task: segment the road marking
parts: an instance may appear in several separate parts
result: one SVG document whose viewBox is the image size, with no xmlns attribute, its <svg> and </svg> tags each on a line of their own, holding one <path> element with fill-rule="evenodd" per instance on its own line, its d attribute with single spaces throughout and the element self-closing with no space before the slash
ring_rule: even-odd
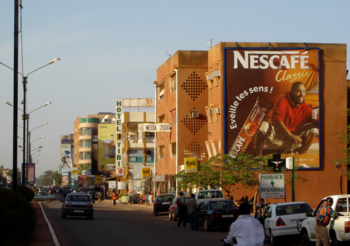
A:
<svg viewBox="0 0 350 246">
<path fill-rule="evenodd" d="M 45 219 L 47 223 L 53 239 L 55 246 L 60 246 L 60 245 L 57 238 L 51 225 L 46 215 L 42 206 L 40 202 L 39 203 L 39 204 L 43 213 Z"/>
</svg>

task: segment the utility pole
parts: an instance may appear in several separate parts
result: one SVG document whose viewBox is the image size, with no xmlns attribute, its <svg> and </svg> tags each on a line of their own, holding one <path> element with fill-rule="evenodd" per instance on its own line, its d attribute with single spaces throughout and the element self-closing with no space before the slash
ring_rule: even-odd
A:
<svg viewBox="0 0 350 246">
<path fill-rule="evenodd" d="M 17 189 L 17 153 L 18 149 L 17 145 L 18 127 L 18 42 L 19 20 L 19 0 L 15 0 L 14 3 L 14 95 L 13 104 L 14 102 L 13 111 L 13 165 L 13 173 L 12 188 L 15 192 Z"/>
</svg>

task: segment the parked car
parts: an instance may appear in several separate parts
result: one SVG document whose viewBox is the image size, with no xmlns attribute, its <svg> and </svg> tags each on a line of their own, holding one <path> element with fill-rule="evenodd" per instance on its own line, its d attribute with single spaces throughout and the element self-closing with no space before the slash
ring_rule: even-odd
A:
<svg viewBox="0 0 350 246">
<path fill-rule="evenodd" d="M 215 200 L 225 200 L 225 197 L 222 191 L 220 190 L 200 190 L 202 191 L 197 191 L 195 194 L 195 198 L 197 203 L 198 209 L 204 201 Z"/>
<path fill-rule="evenodd" d="M 235 203 L 231 200 L 214 200 L 210 201 L 204 201 L 197 212 L 197 221 L 198 227 L 203 226 L 205 231 L 209 231 L 213 227 L 221 226 L 226 229 L 236 220 L 239 215 L 239 210 Z"/>
<path fill-rule="evenodd" d="M 92 202 L 90 198 L 87 194 L 73 193 L 69 194 L 68 194 L 66 198 L 62 204 L 61 213 L 62 218 L 66 218 L 67 215 L 74 216 L 87 216 L 87 218 L 92 220 L 93 218 L 93 211 L 94 211 Z"/>
<path fill-rule="evenodd" d="M 329 237 L 332 242 L 332 245 L 350 245 L 350 218 L 349 214 L 350 210 L 350 194 L 344 194 L 342 195 L 334 195 L 330 196 L 333 200 L 332 210 L 339 212 L 345 216 L 340 216 L 336 219 L 331 219 L 329 225 L 326 227 L 329 232 Z M 314 244 L 316 241 L 316 234 L 315 229 L 317 211 L 320 209 L 321 205 L 325 202 L 327 197 L 324 197 L 320 202 L 316 210 L 312 213 L 304 220 L 298 222 L 298 230 L 300 231 L 301 239 L 301 244 L 302 246 Z"/>
<path fill-rule="evenodd" d="M 34 201 L 43 201 L 47 200 L 45 201 L 49 202 L 53 200 L 57 200 L 56 199 L 55 195 L 52 195 L 47 192 L 42 191 L 41 193 L 37 192 L 34 196 Z"/>
<path fill-rule="evenodd" d="M 282 236 L 294 235 L 298 235 L 300 234 L 297 228 L 297 222 L 306 218 L 306 213 L 313 212 L 312 208 L 305 202 L 287 202 L 289 203 L 284 203 L 270 204 L 267 208 L 261 219 L 261 221 L 264 227 L 265 235 L 270 237 L 270 241 L 272 246 L 278 245 L 280 240 Z"/>
<path fill-rule="evenodd" d="M 171 204 L 174 199 L 174 196 L 171 194 L 162 194 L 157 196 L 153 207 L 155 217 L 156 216 L 157 216 L 159 212 L 169 212 L 169 208 Z"/>
<path fill-rule="evenodd" d="M 176 221 L 179 216 L 178 211 L 177 200 L 181 197 L 175 197 L 169 208 L 169 220 L 171 220 Z M 184 198 L 186 198 L 186 205 L 188 201 L 191 197 L 188 196 Z M 186 218 L 188 215 L 188 213 L 186 213 Z M 187 218 L 186 219 L 187 221 Z"/>
</svg>

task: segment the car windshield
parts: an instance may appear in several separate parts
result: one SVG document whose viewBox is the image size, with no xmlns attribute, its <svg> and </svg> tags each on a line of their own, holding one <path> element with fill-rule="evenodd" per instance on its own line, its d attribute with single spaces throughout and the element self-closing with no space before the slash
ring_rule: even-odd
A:
<svg viewBox="0 0 350 246">
<path fill-rule="evenodd" d="M 338 200 L 335 208 L 336 212 L 348 212 L 347 210 L 347 206 L 348 206 L 350 206 L 349 203 L 350 205 L 350 198 L 347 198 L 349 199 L 348 201 L 348 205 L 347 204 L 347 200 L 346 198 L 339 198 Z"/>
<path fill-rule="evenodd" d="M 237 208 L 237 206 L 231 201 L 216 201 L 214 202 L 210 202 L 209 205 L 210 209 L 218 209 L 233 208 Z"/>
<path fill-rule="evenodd" d="M 163 196 L 158 196 L 157 199 L 158 202 L 172 202 L 173 200 L 173 196 L 171 195 L 167 195 Z"/>
<path fill-rule="evenodd" d="M 218 198 L 223 198 L 223 195 L 221 191 L 201 191 L 198 196 L 199 199 L 203 199 Z"/>
<path fill-rule="evenodd" d="M 89 196 L 80 196 L 70 195 L 67 199 L 67 201 L 85 201 L 83 202 L 91 201 Z"/>
<path fill-rule="evenodd" d="M 276 215 L 278 216 L 294 214 L 302 213 L 313 212 L 312 208 L 307 204 L 305 203 L 301 203 L 303 204 L 295 204 L 279 206 L 276 207 Z"/>
</svg>

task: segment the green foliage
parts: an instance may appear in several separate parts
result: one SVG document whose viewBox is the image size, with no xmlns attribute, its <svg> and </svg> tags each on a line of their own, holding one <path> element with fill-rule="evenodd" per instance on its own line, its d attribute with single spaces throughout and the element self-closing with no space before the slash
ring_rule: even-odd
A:
<svg viewBox="0 0 350 246">
<path fill-rule="evenodd" d="M 261 157 L 253 157 L 252 155 L 240 152 L 241 153 L 237 153 L 236 158 L 231 157 L 226 154 L 218 154 L 206 162 L 200 165 L 200 171 L 196 173 L 185 173 L 184 170 L 177 174 L 174 178 L 180 178 L 179 187 L 182 188 L 197 186 L 202 187 L 209 185 L 211 186 L 220 187 L 227 192 L 228 195 L 235 190 L 242 188 L 248 188 L 252 189 L 259 185 L 259 174 L 268 173 L 273 173 L 272 168 L 267 166 L 267 158 Z M 307 181 L 297 174 L 295 177 L 304 181 Z M 283 169 L 280 173 L 284 173 L 291 174 L 287 170 Z M 286 180 L 291 179 L 287 174 Z"/>
<path fill-rule="evenodd" d="M 9 170 L 7 173 L 6 171 L 6 175 L 11 177 L 13 180 L 13 169 Z M 21 177 L 21 172 L 19 168 L 17 170 L 17 178 Z"/>
<path fill-rule="evenodd" d="M 56 186 L 60 186 L 62 182 L 62 175 L 57 171 L 47 170 L 49 171 L 45 171 L 44 174 L 39 176 L 40 177 L 36 179 L 36 183 L 39 185 L 45 186 L 49 186 L 53 185 L 53 180 L 55 180 L 55 184 Z"/>
<path fill-rule="evenodd" d="M 35 220 L 35 212 L 31 204 L 19 193 L 12 190 L 6 189 L 0 189 L 0 235 L 1 233 L 0 241 L 1 239 L 0 245 L 12 246 L 16 246 L 27 245 L 27 241 L 31 233 L 34 228 Z"/>
<path fill-rule="evenodd" d="M 17 190 L 15 190 L 23 196 L 23 197 L 27 199 L 27 201 L 31 201 L 34 197 L 34 192 L 29 188 L 25 186 L 19 185 L 18 187 L 17 185 Z"/>
</svg>

